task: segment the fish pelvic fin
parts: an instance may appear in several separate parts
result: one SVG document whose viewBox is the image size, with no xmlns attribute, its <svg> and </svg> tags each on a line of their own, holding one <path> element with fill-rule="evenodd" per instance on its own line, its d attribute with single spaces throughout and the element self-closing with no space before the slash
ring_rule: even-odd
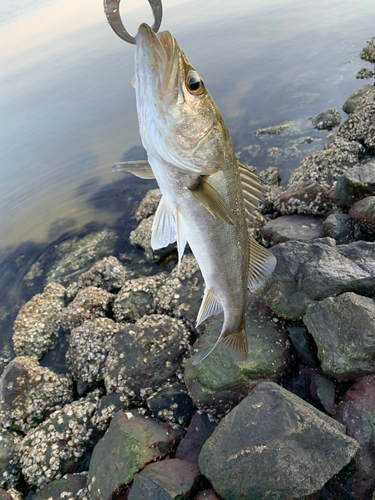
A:
<svg viewBox="0 0 375 500">
<path fill-rule="evenodd" d="M 235 225 L 235 219 L 234 215 L 232 211 L 226 202 L 223 198 L 210 184 L 200 177 L 197 185 L 189 189 L 196 198 L 208 211 L 215 218 L 220 218 L 225 222 L 231 225 Z"/>
<path fill-rule="evenodd" d="M 178 259 L 178 267 L 180 267 L 181 261 L 183 256 L 187 241 L 187 237 L 185 225 L 183 220 L 183 216 L 177 206 L 176 208 L 176 221 L 177 237 Z"/>
<path fill-rule="evenodd" d="M 223 311 L 223 307 L 221 303 L 211 290 L 207 289 L 206 288 L 200 309 L 197 316 L 196 327 L 197 327 L 210 316 L 218 314 Z"/>
<path fill-rule="evenodd" d="M 248 280 L 247 285 L 249 289 L 253 292 L 266 282 L 274 270 L 276 265 L 276 257 L 267 249 L 262 246 L 253 238 L 249 236 Z"/>
<path fill-rule="evenodd" d="M 129 161 L 118 163 L 112 167 L 117 171 L 125 171 L 131 173 L 136 176 L 142 179 L 155 179 L 155 176 L 150 165 L 147 160 L 140 160 L 138 161 Z"/>
<path fill-rule="evenodd" d="M 231 333 L 222 333 L 219 338 L 215 345 L 209 347 L 199 352 L 195 358 L 192 363 L 194 366 L 198 364 L 208 357 L 208 356 L 217 346 L 221 346 L 225 348 L 235 356 L 237 360 L 243 362 L 247 360 L 248 356 L 248 351 L 247 336 L 245 326 L 243 326 L 239 331 Z"/>
<path fill-rule="evenodd" d="M 151 243 L 151 247 L 155 250 L 166 247 L 171 243 L 175 242 L 177 238 L 176 229 L 176 224 L 174 215 L 173 210 L 165 201 L 163 197 L 162 197 L 159 203 L 154 219 L 152 227 Z"/>
</svg>

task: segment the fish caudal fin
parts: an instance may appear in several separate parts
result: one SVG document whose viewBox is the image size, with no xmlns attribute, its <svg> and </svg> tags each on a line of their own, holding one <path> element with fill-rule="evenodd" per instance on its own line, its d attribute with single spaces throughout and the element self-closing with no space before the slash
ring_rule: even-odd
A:
<svg viewBox="0 0 375 500">
<path fill-rule="evenodd" d="M 194 366 L 198 364 L 204 360 L 217 346 L 221 346 L 225 348 L 235 356 L 237 360 L 243 362 L 247 360 L 248 354 L 248 348 L 246 331 L 244 326 L 241 330 L 228 334 L 222 333 L 216 344 L 205 349 L 198 353 L 192 363 Z"/>
<path fill-rule="evenodd" d="M 223 308 L 221 303 L 213 293 L 208 289 L 206 289 L 204 295 L 199 312 L 197 318 L 196 323 L 196 327 L 197 327 L 210 316 L 218 314 L 222 312 Z"/>
<path fill-rule="evenodd" d="M 165 203 L 163 196 L 159 203 L 155 216 L 152 227 L 151 243 L 151 247 L 155 250 L 166 247 L 171 243 L 175 242 L 177 238 L 176 229 L 176 225 L 175 218 L 173 213 L 173 209 Z"/>
<path fill-rule="evenodd" d="M 276 257 L 268 250 L 259 244 L 249 235 L 249 248 L 248 271 L 248 283 L 247 285 L 250 291 L 254 291 L 266 282 L 274 270 L 276 265 Z"/>
</svg>

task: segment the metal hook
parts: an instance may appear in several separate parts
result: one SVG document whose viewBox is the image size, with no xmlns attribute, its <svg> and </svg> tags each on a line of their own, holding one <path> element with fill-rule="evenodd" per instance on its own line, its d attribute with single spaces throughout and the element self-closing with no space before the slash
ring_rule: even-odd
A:
<svg viewBox="0 0 375 500">
<path fill-rule="evenodd" d="M 127 31 L 122 22 L 120 16 L 119 8 L 120 0 L 104 0 L 104 8 L 106 16 L 110 25 L 116 34 L 123 40 L 127 42 L 132 44 L 136 44 L 135 38 Z M 152 29 L 156 34 L 159 29 L 161 24 L 162 18 L 162 7 L 161 0 L 148 0 L 152 10 L 154 18 L 154 23 Z"/>
</svg>

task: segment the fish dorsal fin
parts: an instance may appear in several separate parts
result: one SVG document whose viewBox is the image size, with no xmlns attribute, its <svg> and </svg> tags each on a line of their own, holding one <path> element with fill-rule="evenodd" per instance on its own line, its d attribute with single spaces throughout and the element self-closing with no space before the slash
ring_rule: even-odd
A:
<svg viewBox="0 0 375 500">
<path fill-rule="evenodd" d="M 253 238 L 249 235 L 249 248 L 248 271 L 248 280 L 247 285 L 250 291 L 254 291 L 266 282 L 274 270 L 276 265 L 276 257 L 267 249 L 262 246 Z"/>
<path fill-rule="evenodd" d="M 177 238 L 176 229 L 176 224 L 173 209 L 165 202 L 163 196 L 160 201 L 157 209 L 155 215 L 152 227 L 151 243 L 151 247 L 155 250 L 166 247 L 171 243 L 175 242 Z"/>
<path fill-rule="evenodd" d="M 227 335 L 224 333 L 219 339 L 218 344 L 223 347 L 230 351 L 239 361 L 246 361 L 248 356 L 248 348 L 246 330 L 244 325 L 241 330 L 231 333 Z"/>
<path fill-rule="evenodd" d="M 240 173 L 241 182 L 242 190 L 244 201 L 245 209 L 251 220 L 252 215 L 257 209 L 264 197 L 265 190 L 260 181 L 258 177 L 247 167 L 238 161 L 238 165 Z"/>
<path fill-rule="evenodd" d="M 112 167 L 117 171 L 125 171 L 131 173 L 136 176 L 143 179 L 154 179 L 155 177 L 154 173 L 153 173 L 152 169 L 147 160 L 141 160 L 137 161 L 131 161 L 121 162 L 117 164 Z"/>
<path fill-rule="evenodd" d="M 177 237 L 178 259 L 178 266 L 180 267 L 181 262 L 184 252 L 187 241 L 187 236 L 185 226 L 183 219 L 183 216 L 177 206 L 176 208 L 176 219 Z"/>
<path fill-rule="evenodd" d="M 235 225 L 235 220 L 234 215 L 232 211 L 226 202 L 220 194 L 207 182 L 204 179 L 200 178 L 198 182 L 196 187 L 189 189 L 196 198 L 211 214 L 215 218 L 217 217 L 221 219 L 225 222 L 231 225 Z"/>
<path fill-rule="evenodd" d="M 197 316 L 196 327 L 197 327 L 210 316 L 218 314 L 223 311 L 223 307 L 221 303 L 213 293 L 208 289 L 206 289 L 204 295 L 200 309 Z"/>
</svg>

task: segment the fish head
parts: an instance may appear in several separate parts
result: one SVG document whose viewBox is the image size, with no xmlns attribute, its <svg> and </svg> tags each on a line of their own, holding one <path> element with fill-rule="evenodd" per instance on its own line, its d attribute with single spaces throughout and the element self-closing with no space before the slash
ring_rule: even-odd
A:
<svg viewBox="0 0 375 500">
<path fill-rule="evenodd" d="M 138 116 L 142 141 L 149 154 L 158 156 L 164 161 L 186 172 L 209 175 L 223 169 L 225 165 L 226 142 L 229 135 L 219 111 L 199 75 L 187 58 L 172 35 L 167 31 L 156 34 L 147 24 L 141 24 L 136 36 L 135 85 Z"/>
</svg>

